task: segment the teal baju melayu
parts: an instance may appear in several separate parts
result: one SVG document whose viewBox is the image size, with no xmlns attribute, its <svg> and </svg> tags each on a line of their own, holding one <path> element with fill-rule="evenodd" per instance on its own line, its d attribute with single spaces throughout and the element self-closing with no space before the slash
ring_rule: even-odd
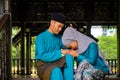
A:
<svg viewBox="0 0 120 80">
<path fill-rule="evenodd" d="M 77 59 L 76 59 L 78 63 L 84 60 L 86 60 L 96 69 L 98 69 L 104 72 L 105 73 L 107 73 L 109 70 L 108 66 L 106 65 L 102 59 L 98 54 L 98 45 L 96 43 L 92 42 L 89 46 L 86 51 L 81 54 L 78 55 Z"/>
<path fill-rule="evenodd" d="M 63 57 L 61 51 L 62 48 L 66 48 L 62 45 L 61 36 L 59 35 L 55 35 L 51 33 L 47 30 L 46 31 L 40 34 L 36 37 L 36 43 L 35 41 L 36 49 L 36 53 L 35 57 L 36 59 L 46 63 L 52 63 L 62 58 Z M 58 67 L 53 68 L 51 72 L 50 79 L 51 80 L 73 80 L 73 60 L 74 60 L 72 56 L 68 54 L 65 56 L 65 61 L 66 65 L 62 67 L 62 69 Z"/>
</svg>

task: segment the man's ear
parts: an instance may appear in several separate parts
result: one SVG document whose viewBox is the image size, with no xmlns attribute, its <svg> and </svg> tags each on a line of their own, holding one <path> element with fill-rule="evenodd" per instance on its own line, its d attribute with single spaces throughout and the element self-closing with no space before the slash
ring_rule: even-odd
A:
<svg viewBox="0 0 120 80">
<path fill-rule="evenodd" d="M 51 25 L 54 25 L 55 23 L 55 21 L 51 20 Z"/>
</svg>

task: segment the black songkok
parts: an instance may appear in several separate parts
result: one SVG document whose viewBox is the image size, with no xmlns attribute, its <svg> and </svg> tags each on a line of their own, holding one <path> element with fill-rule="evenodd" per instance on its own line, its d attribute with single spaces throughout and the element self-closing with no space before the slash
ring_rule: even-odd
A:
<svg viewBox="0 0 120 80">
<path fill-rule="evenodd" d="M 54 20 L 59 22 L 65 24 L 66 18 L 62 13 L 53 13 L 51 17 L 51 20 Z"/>
</svg>

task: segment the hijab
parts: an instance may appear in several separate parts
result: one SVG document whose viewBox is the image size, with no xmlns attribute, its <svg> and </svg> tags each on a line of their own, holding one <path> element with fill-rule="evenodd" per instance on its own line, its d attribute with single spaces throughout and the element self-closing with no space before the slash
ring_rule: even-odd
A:
<svg viewBox="0 0 120 80">
<path fill-rule="evenodd" d="M 77 41 L 78 43 L 78 50 L 77 50 L 79 54 L 83 53 L 88 47 L 90 43 L 95 42 L 96 43 L 93 39 L 76 30 L 76 29 L 71 27 L 67 27 L 64 32 L 62 38 L 62 43 L 65 45 L 72 43 L 73 41 Z"/>
</svg>

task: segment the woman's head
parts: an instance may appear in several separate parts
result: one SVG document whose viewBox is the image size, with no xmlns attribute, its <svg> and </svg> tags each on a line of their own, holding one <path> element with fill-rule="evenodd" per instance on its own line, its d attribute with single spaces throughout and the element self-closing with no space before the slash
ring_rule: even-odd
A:
<svg viewBox="0 0 120 80">
<path fill-rule="evenodd" d="M 67 48 L 76 50 L 78 47 L 78 42 L 77 41 L 73 41 L 70 43 L 65 45 Z"/>
<path fill-rule="evenodd" d="M 72 28 L 73 27 L 70 27 L 66 28 L 63 34 L 62 39 L 62 43 L 68 48 L 73 49 L 77 49 L 78 48 L 78 44 L 77 37 L 75 34 L 76 33 L 76 29 Z"/>
</svg>

